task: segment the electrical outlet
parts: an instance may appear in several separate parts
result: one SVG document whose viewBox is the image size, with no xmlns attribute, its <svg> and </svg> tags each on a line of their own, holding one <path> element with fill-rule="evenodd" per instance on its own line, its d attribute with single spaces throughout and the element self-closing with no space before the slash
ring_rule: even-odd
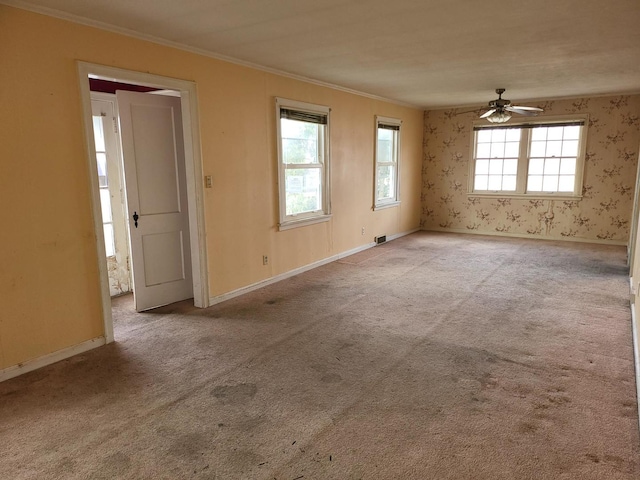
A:
<svg viewBox="0 0 640 480">
<path fill-rule="evenodd" d="M 269 259 L 268 261 L 268 257 L 269 256 L 265 255 L 263 257 L 263 265 L 268 265 Z"/>
<path fill-rule="evenodd" d="M 365 227 L 363 226 L 361 230 L 361 235 L 363 235 L 364 237 L 365 233 Z"/>
</svg>

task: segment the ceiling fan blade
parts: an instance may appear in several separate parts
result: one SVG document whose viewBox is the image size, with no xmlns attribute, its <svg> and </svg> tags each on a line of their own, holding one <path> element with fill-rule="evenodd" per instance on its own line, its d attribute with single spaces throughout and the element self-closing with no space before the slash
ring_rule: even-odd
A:
<svg viewBox="0 0 640 480">
<path fill-rule="evenodd" d="M 514 106 L 510 106 L 510 108 L 516 108 L 514 109 L 533 111 L 542 112 L 543 110 L 542 108 L 534 107 L 523 106 L 519 106 L 513 105 Z"/>
<path fill-rule="evenodd" d="M 525 116 L 537 116 L 538 112 L 537 111 L 523 110 L 519 108 L 508 106 L 510 107 L 505 107 L 505 110 L 514 113 Z"/>
<path fill-rule="evenodd" d="M 497 109 L 494 108 L 494 109 L 489 110 L 480 116 L 479 118 L 486 118 L 493 114 Z"/>
<path fill-rule="evenodd" d="M 477 113 L 482 108 L 477 108 L 470 110 L 456 111 L 455 115 L 460 115 L 470 113 Z"/>
</svg>

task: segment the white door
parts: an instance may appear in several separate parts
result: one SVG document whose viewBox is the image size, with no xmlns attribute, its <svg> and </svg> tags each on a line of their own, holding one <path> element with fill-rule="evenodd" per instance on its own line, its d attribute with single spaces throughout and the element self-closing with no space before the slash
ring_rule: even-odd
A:
<svg viewBox="0 0 640 480">
<path fill-rule="evenodd" d="M 131 246 L 134 297 L 136 310 L 141 311 L 193 297 L 186 182 L 180 98 L 132 92 L 117 91 L 117 99 L 120 121 Z"/>
</svg>

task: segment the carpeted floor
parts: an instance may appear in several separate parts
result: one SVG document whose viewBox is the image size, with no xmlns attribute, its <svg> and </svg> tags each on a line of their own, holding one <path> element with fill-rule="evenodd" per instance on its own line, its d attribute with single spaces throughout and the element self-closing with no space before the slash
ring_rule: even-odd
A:
<svg viewBox="0 0 640 480">
<path fill-rule="evenodd" d="M 625 249 L 619 247 L 421 232 L 388 243 L 202 311 L 182 302 L 144 314 L 132 313 L 130 298 L 115 299 L 116 343 L 0 384 L 0 476 L 4 479 L 311 479 L 640 479 L 640 446 L 636 405 Z"/>
</svg>

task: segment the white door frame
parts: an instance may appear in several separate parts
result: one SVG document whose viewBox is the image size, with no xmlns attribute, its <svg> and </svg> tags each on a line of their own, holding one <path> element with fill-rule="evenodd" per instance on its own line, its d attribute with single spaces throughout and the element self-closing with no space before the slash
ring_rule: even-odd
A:
<svg viewBox="0 0 640 480">
<path fill-rule="evenodd" d="M 640 154 L 639 156 L 634 193 L 634 194 L 629 241 L 627 248 L 628 257 L 629 275 L 633 278 L 636 265 L 634 264 L 636 243 L 637 239 L 637 232 L 639 221 L 640 207 L 639 203 L 640 199 Z"/>
<path fill-rule="evenodd" d="M 105 249 L 95 150 L 93 132 L 89 76 L 108 80 L 178 91 L 181 95 L 182 120 L 183 124 L 189 220 L 190 241 L 194 298 L 194 306 L 202 308 L 209 306 L 209 291 L 205 229 L 203 179 L 202 160 L 200 146 L 200 134 L 196 86 L 194 82 L 78 61 L 77 63 L 82 104 L 85 135 L 90 178 L 91 198 L 97 253 L 105 337 L 107 344 L 114 341 L 113 327 Z"/>
</svg>

